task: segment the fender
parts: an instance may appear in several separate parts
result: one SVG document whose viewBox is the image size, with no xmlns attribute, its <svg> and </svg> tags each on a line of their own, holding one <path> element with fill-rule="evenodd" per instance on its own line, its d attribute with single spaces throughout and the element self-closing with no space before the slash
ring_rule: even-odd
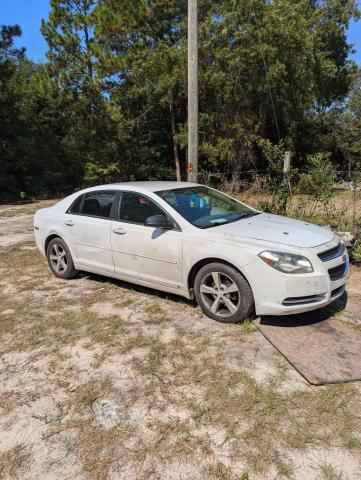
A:
<svg viewBox="0 0 361 480">
<path fill-rule="evenodd" d="M 65 228 L 59 225 L 55 226 L 51 224 L 51 217 L 46 223 L 45 228 L 46 228 L 45 232 L 43 239 L 43 246 L 45 254 L 46 256 L 45 247 L 46 241 L 50 236 L 54 235 L 58 236 L 63 239 L 66 243 L 68 248 L 69 248 L 72 258 L 73 258 L 74 265 L 76 268 L 78 264 L 76 255 L 74 250 L 73 247 L 69 241 L 69 237 Z M 50 225 L 46 224 L 50 223 Z"/>
<path fill-rule="evenodd" d="M 187 242 L 187 238 L 184 238 L 183 251 L 183 263 L 182 282 L 187 290 L 189 287 L 189 282 L 190 276 L 195 266 L 199 263 L 204 264 L 218 261 L 227 263 L 236 269 L 244 276 L 251 287 L 253 289 L 252 283 L 244 271 L 243 267 L 249 264 L 252 258 L 249 249 L 245 248 L 240 250 L 237 246 L 229 244 L 228 242 L 217 242 L 217 248 L 211 247 L 200 241 L 198 245 L 198 248 L 194 249 L 194 240 Z"/>
</svg>

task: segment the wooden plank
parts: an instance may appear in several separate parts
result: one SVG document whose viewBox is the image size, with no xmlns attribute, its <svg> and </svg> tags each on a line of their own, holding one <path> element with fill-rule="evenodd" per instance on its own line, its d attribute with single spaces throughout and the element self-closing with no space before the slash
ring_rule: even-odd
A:
<svg viewBox="0 0 361 480">
<path fill-rule="evenodd" d="M 260 331 L 270 342 L 289 362 L 310 384 L 317 385 L 361 380 L 361 333 L 350 326 L 346 325 L 336 318 L 332 317 L 332 312 L 328 308 L 300 315 L 277 317 L 263 317 L 255 320 L 255 324 Z"/>
</svg>

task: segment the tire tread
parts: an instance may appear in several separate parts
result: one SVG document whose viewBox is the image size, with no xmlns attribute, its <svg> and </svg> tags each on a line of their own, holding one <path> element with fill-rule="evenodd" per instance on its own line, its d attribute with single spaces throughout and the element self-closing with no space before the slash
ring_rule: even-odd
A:
<svg viewBox="0 0 361 480">
<path fill-rule="evenodd" d="M 75 268 L 71 253 L 65 241 L 60 237 L 56 237 L 51 240 L 48 244 L 46 254 L 49 266 L 52 272 L 56 277 L 64 279 L 68 279 L 72 278 L 76 276 L 78 272 Z M 51 249 L 54 244 L 59 244 L 63 247 L 66 252 L 68 263 L 66 271 L 64 273 L 60 274 L 54 270 L 51 263 L 49 258 Z"/>
</svg>

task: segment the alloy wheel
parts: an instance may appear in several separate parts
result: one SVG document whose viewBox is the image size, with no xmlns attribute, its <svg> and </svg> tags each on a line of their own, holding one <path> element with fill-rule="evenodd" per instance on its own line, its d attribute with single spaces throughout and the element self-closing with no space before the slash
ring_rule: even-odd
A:
<svg viewBox="0 0 361 480">
<path fill-rule="evenodd" d="M 58 273 L 64 273 L 67 269 L 68 264 L 66 252 L 62 245 L 58 244 L 54 243 L 56 244 L 53 244 L 49 256 L 51 264 L 54 270 Z"/>
<path fill-rule="evenodd" d="M 238 310 L 240 303 L 240 292 L 238 287 L 234 281 L 226 274 L 219 272 L 211 272 L 202 279 L 200 287 L 200 294 L 204 303 L 214 315 L 222 317 L 228 317 L 234 315 Z"/>
</svg>

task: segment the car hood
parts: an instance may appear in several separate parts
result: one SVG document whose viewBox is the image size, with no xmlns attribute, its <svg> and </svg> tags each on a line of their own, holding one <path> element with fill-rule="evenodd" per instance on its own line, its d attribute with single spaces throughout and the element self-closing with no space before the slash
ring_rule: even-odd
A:
<svg viewBox="0 0 361 480">
<path fill-rule="evenodd" d="M 216 226 L 211 228 L 214 232 L 228 237 L 233 236 L 245 238 L 249 238 L 302 248 L 308 248 L 317 246 L 328 242 L 333 239 L 334 234 L 331 230 L 301 221 L 281 216 L 263 213 L 251 217 L 242 219 L 232 223 Z"/>
</svg>

